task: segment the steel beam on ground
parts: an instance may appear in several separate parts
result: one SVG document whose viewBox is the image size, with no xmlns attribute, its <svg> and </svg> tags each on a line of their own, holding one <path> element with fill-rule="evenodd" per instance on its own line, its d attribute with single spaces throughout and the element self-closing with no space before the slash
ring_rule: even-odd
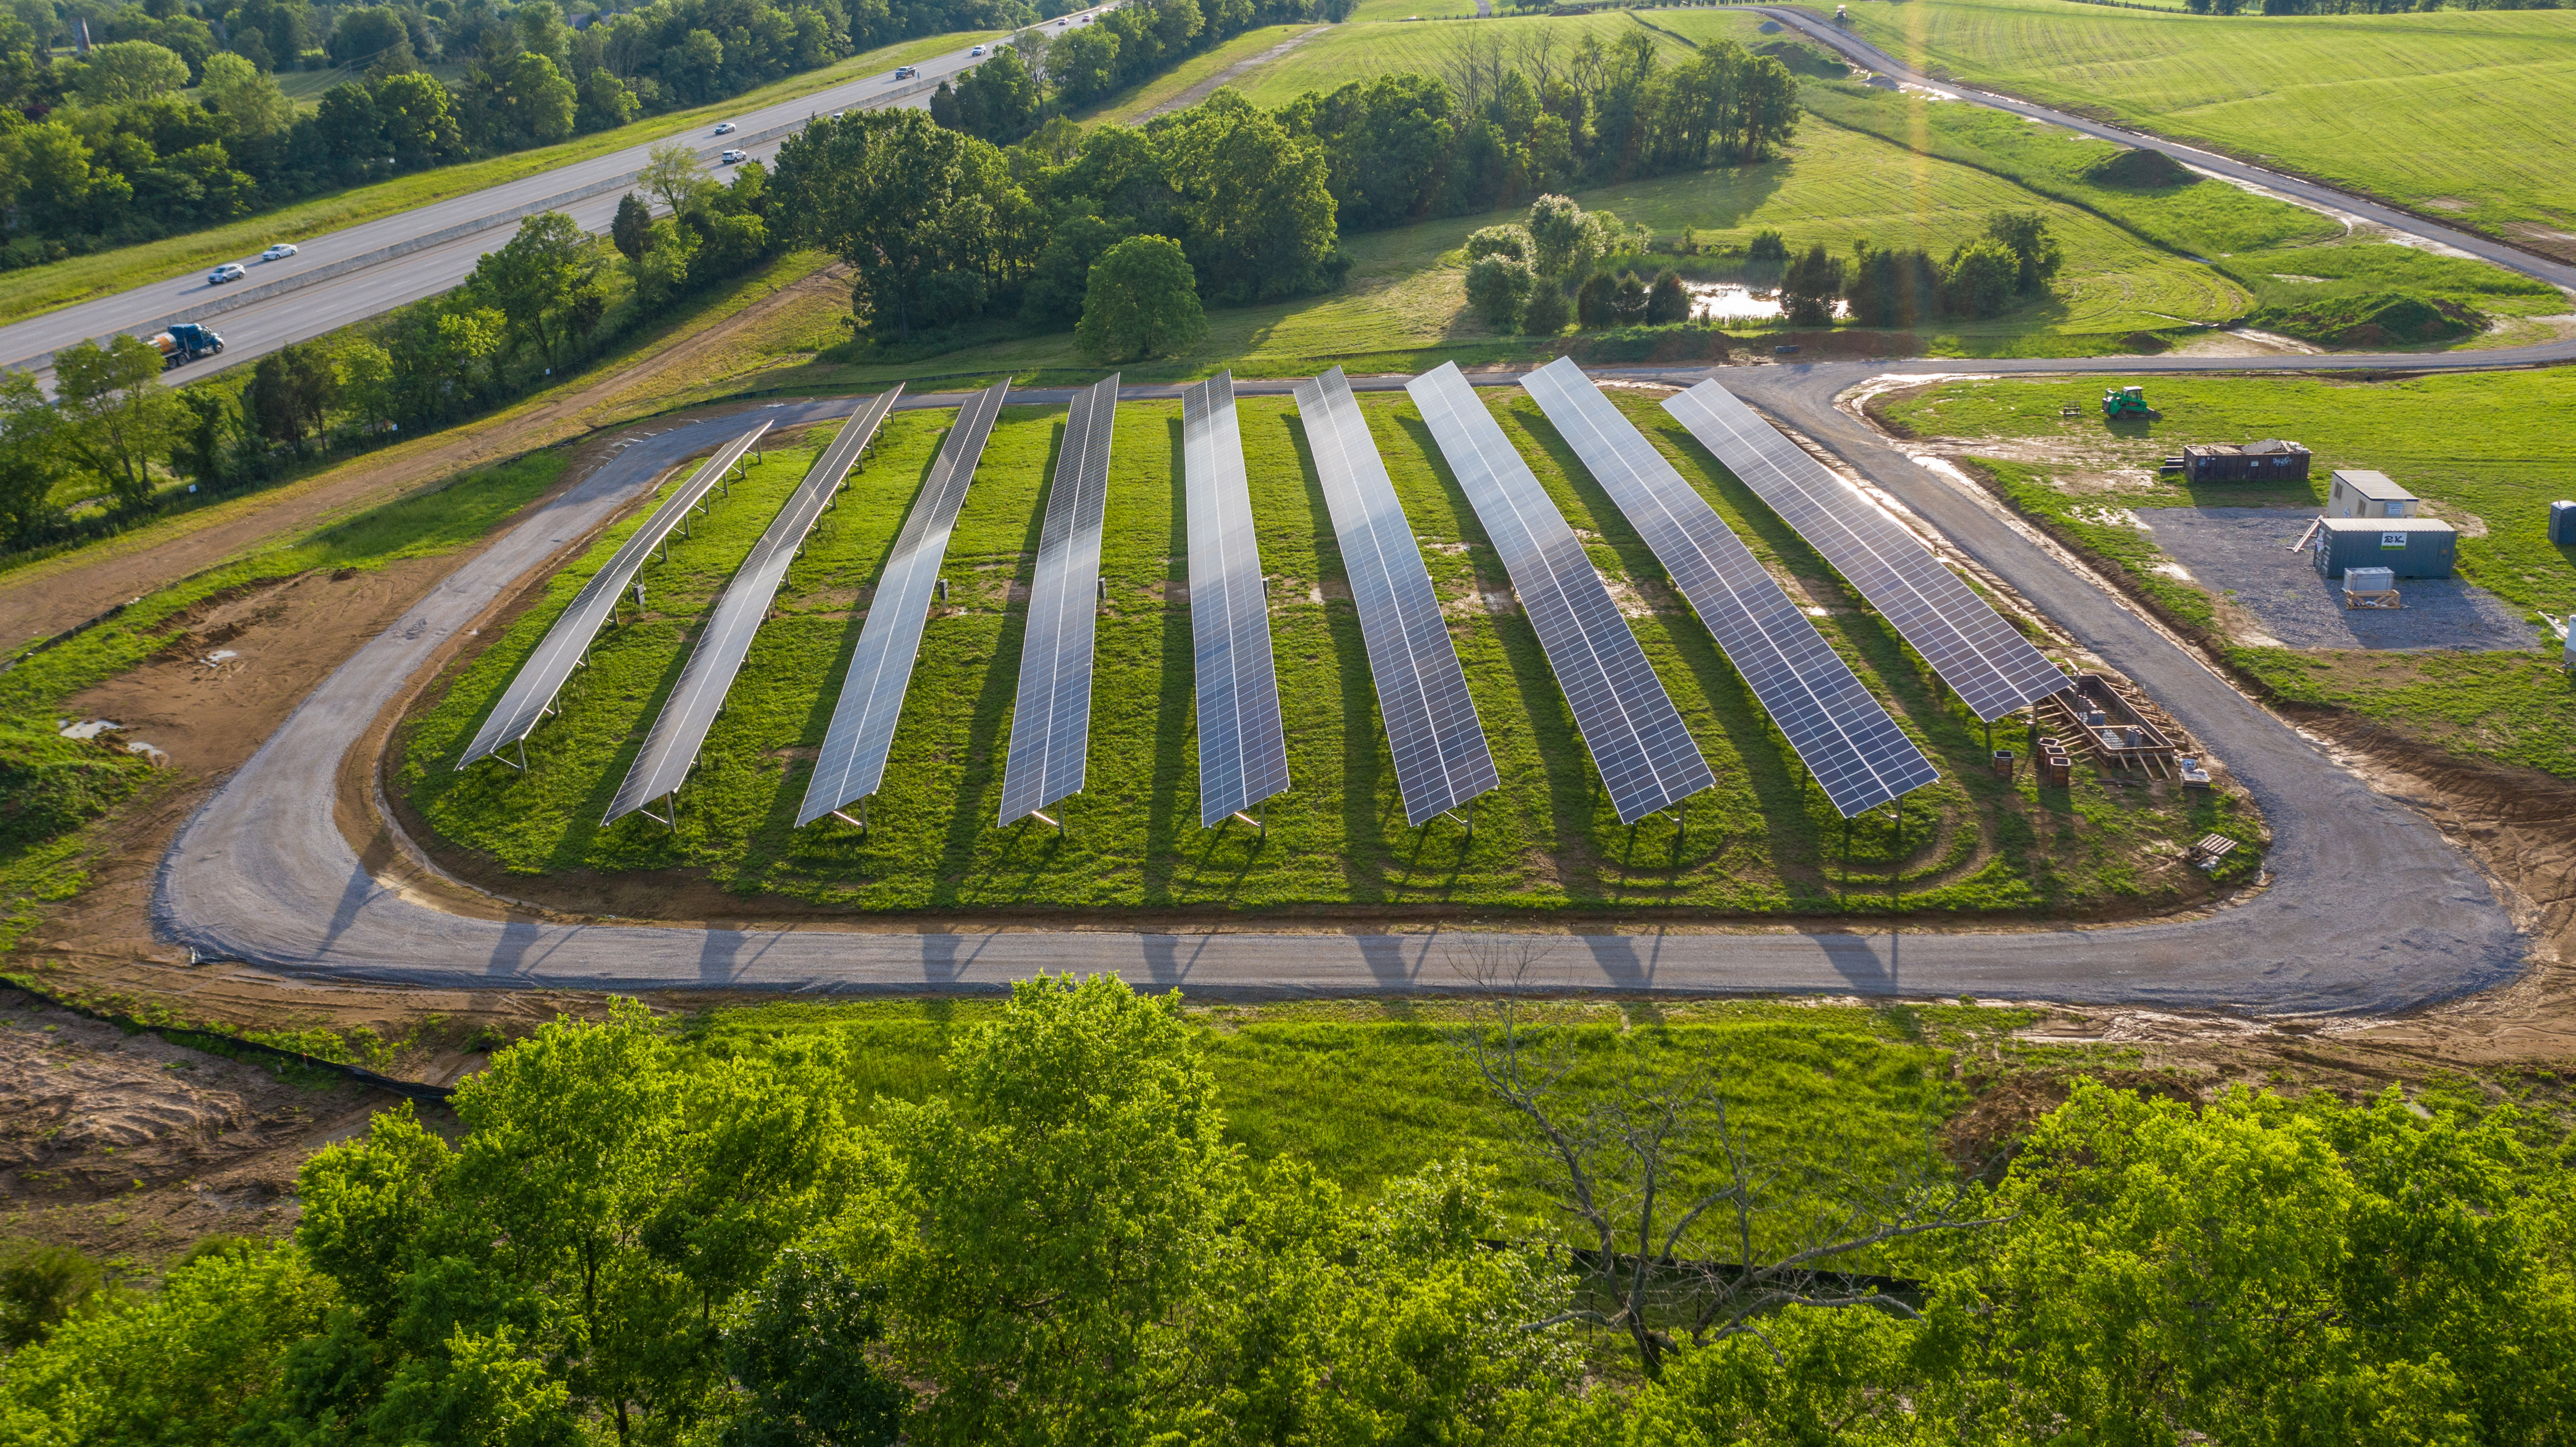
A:
<svg viewBox="0 0 2576 1447">
<path fill-rule="evenodd" d="M 459 770 L 525 740 L 551 709 L 561 689 L 619 603 L 620 598 L 648 557 L 770 428 L 765 420 L 719 447 L 619 548 L 606 565 L 591 577 L 521 667 L 457 763 Z"/>
<path fill-rule="evenodd" d="M 948 539 L 1009 386 L 1007 379 L 966 401 L 906 519 L 877 585 L 814 772 L 798 813 L 799 828 L 878 791 Z"/>
<path fill-rule="evenodd" d="M 1575 722 L 1622 824 L 1633 824 L 1715 784 L 1714 776 L 1582 545 L 1544 488 L 1454 363 L 1412 379 L 1406 387 L 1507 570 L 1514 590 L 1575 716 Z"/>
<path fill-rule="evenodd" d="M 729 581 L 602 822 L 607 824 L 677 792 L 696 762 L 706 736 L 804 540 L 902 392 L 900 385 L 862 404 L 822 452 Z"/>
</svg>

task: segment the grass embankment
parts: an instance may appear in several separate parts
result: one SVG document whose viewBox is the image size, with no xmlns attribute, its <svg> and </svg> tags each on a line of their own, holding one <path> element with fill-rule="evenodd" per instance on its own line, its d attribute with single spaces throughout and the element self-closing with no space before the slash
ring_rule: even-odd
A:
<svg viewBox="0 0 2576 1447">
<path fill-rule="evenodd" d="M 35 920 L 41 904 L 70 897 L 84 885 L 92 842 L 79 824 L 131 793 L 168 787 L 172 779 L 125 752 L 114 735 L 77 745 L 56 735 L 61 701 L 143 663 L 184 632 L 189 610 L 234 590 L 315 570 L 374 569 L 402 560 L 446 553 L 471 544 L 555 483 L 566 463 L 563 454 L 541 452 L 362 513 L 194 577 L 140 599 L 114 620 L 19 662 L 0 677 L 0 771 L 26 782 L 1 808 L 11 820 L 38 816 L 47 828 L 0 832 L 0 951 L 6 951 Z"/>
<path fill-rule="evenodd" d="M 2169 561 L 2126 514 L 2137 507 L 2281 505 L 2320 506 L 2331 469 L 2379 470 L 2433 503 L 2438 513 L 2461 527 L 2459 574 L 2525 613 L 2576 613 L 2576 549 L 2546 541 L 2548 503 L 2576 493 L 2576 462 L 2565 451 L 2563 420 L 2576 405 L 2576 373 L 2525 371 L 2373 382 L 2294 378 L 2129 378 L 2146 386 L 2161 419 L 2107 424 L 2096 411 L 2061 418 L 2058 407 L 2099 391 L 2092 380 L 1962 382 L 1884 404 L 1888 416 L 1927 437 L 2001 443 L 1989 465 L 2015 504 L 2113 563 L 2181 620 L 2212 635 L 2238 667 L 2292 702 L 2342 707 L 2456 751 L 2576 777 L 2576 697 L 2553 645 L 2532 653 L 2314 651 L 2238 645 L 2225 631 L 2224 609 L 2204 587 L 2155 570 Z M 2308 486 L 2184 485 L 2173 477 L 2143 482 L 2132 469 L 2152 469 L 2183 442 L 2294 437 L 2315 452 Z"/>
<path fill-rule="evenodd" d="M 1070 117 L 1086 127 L 1103 122 L 1140 125 L 1157 109 L 1173 103 L 1195 87 L 1211 81 L 1234 66 L 1254 61 L 1316 27 L 1314 21 L 1261 27 L 1244 32 L 1215 49 L 1193 57 Z"/>
<path fill-rule="evenodd" d="M 711 105 L 641 119 L 622 128 L 476 162 L 445 167 L 331 193 L 227 225 L 0 274 L 0 323 L 6 323 L 227 260 L 244 260 L 275 241 L 301 242 L 334 230 L 514 181 L 560 166 L 660 140 L 897 65 L 915 63 L 1005 33 L 971 32 L 924 38 L 872 51 Z"/>
<path fill-rule="evenodd" d="M 1918 0 L 1901 6 L 1857 5 L 1849 13 L 1859 35 L 1901 61 L 2305 174 L 2545 249 L 2569 244 L 2547 233 L 2576 231 L 2576 171 L 2565 164 L 2565 120 L 2576 111 L 2576 13 L 2546 10 L 2443 10 L 2408 14 L 2316 16 L 2200 16 L 2050 0 Z"/>
<path fill-rule="evenodd" d="M 1286 399 L 1243 401 L 1247 464 L 1266 570 L 1294 788 L 1268 809 L 1269 841 L 1198 829 L 1190 622 L 1169 584 L 1187 570 L 1175 405 L 1122 406 L 1112 464 L 1086 790 L 1063 805 L 1070 838 L 1033 825 L 994 829 L 1045 475 L 1062 425 L 1060 409 L 1011 408 L 995 434 L 948 551 L 949 602 L 932 610 L 870 836 L 790 826 L 859 629 L 858 613 L 947 424 L 947 414 L 897 414 L 872 465 L 816 531 L 757 641 L 681 803 L 680 830 L 597 823 L 679 670 L 691 630 L 805 466 L 816 438 L 779 450 L 648 579 L 653 616 L 604 637 L 563 712 L 530 742 L 531 771 L 453 770 L 453 758 L 536 640 L 619 538 L 605 538 L 488 652 L 451 675 L 401 752 L 398 786 L 446 840 L 524 873 L 689 869 L 728 890 L 876 910 L 1143 909 L 1283 911 L 1348 906 L 1491 911 L 1672 906 L 1758 916 L 1840 909 L 1841 825 L 1629 529 L 1529 403 L 1514 393 L 1495 409 L 1633 612 L 1637 633 L 1719 777 L 1718 790 L 1693 802 L 1685 839 L 1665 820 L 1619 826 L 1497 561 L 1407 400 L 1374 395 L 1361 402 L 1423 546 L 1504 783 L 1478 810 L 1475 835 L 1406 829 L 1328 516 Z M 1936 759 L 1944 781 L 1911 800 L 1901 853 L 1885 811 L 1853 830 L 1853 909 L 1884 910 L 1893 861 L 1905 910 L 2091 910 L 2162 900 L 2199 887 L 2174 861 L 2175 843 L 2208 828 L 2245 828 L 2231 803 L 2096 785 L 2045 794 L 1982 772 L 1983 732 L 1932 697 L 1928 676 L 1881 621 L 1860 611 L 1819 561 L 1643 396 L 1620 402 L 1752 545 L 1831 612 L 1818 622 Z"/>
<path fill-rule="evenodd" d="M 1234 1140 L 1256 1160 L 1295 1155 L 1363 1197 L 1384 1181 L 1459 1156 L 1503 1169 L 1510 1207 L 1532 1226 L 1553 1224 L 1539 1195 L 1536 1162 L 1520 1150 L 1517 1124 L 1492 1103 L 1447 1042 L 1449 1032 L 1475 1018 L 1469 1008 L 1421 1002 L 1190 1006 Z M 1890 1181 L 1930 1163 L 1931 1133 L 1969 1102 L 1969 1091 L 1950 1077 L 1954 1050 L 1996 1048 L 2018 1063 L 2055 1057 L 2011 1041 L 2027 1012 L 1970 1006 L 1810 1007 L 1755 1003 L 1559 1004 L 1546 1013 L 1587 1043 L 1577 1054 L 1600 1058 L 1612 1032 L 1630 1027 L 1725 1080 L 1731 1115 L 1754 1158 Z M 829 1039 L 841 1048 L 855 1114 L 865 1115 L 879 1098 L 919 1101 L 949 1086 L 939 1054 L 963 1031 L 1000 1016 L 997 1001 L 932 1001 L 842 1005 L 788 1003 L 714 1010 L 688 1017 L 681 1031 L 693 1052 L 708 1058 L 762 1057 Z M 1783 1180 L 1776 1185 L 1794 1197 L 1812 1188 Z M 2115 1052 L 2089 1051 L 2087 1059 L 2118 1064 Z"/>
</svg>

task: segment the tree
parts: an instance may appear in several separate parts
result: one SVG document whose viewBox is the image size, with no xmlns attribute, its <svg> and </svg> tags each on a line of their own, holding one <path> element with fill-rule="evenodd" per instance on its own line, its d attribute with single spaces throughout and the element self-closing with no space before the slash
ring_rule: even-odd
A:
<svg viewBox="0 0 2576 1447">
<path fill-rule="evenodd" d="M 1023 273 L 1030 254 L 1005 248 L 1033 204 L 1010 181 L 1001 153 L 985 141 L 939 127 L 919 111 L 869 111 L 813 123 L 782 145 L 771 187 L 786 232 L 839 255 L 854 271 L 854 313 L 875 328 L 908 338 L 917 325 L 945 325 L 972 315 L 982 307 L 996 281 Z"/>
<path fill-rule="evenodd" d="M 1524 225 L 1533 245 L 1530 260 L 1534 271 L 1543 282 L 1590 276 L 1593 266 L 1605 252 L 1604 228 L 1599 217 L 1585 212 L 1570 198 L 1548 194 L 1533 202 Z"/>
<path fill-rule="evenodd" d="M 1481 228 L 1469 236 L 1465 248 L 1466 257 L 1471 263 L 1498 256 L 1514 261 L 1526 263 L 1531 260 L 1534 249 L 1531 234 L 1521 225 L 1506 224 Z"/>
<path fill-rule="evenodd" d="M 295 117 L 295 108 L 275 82 L 240 55 L 227 53 L 210 56 L 206 62 L 200 92 L 225 126 L 228 137 L 236 139 L 258 139 L 287 132 Z"/>
<path fill-rule="evenodd" d="M 358 416 L 371 434 L 392 425 L 397 407 L 392 358 L 384 348 L 360 337 L 344 342 L 333 359 L 334 372 L 343 400 Z"/>
<path fill-rule="evenodd" d="M 889 1254 L 894 1347 L 908 1374 L 935 1387 L 906 1430 L 918 1441 L 945 1443 L 1113 1441 L 1149 1382 L 1151 1328 L 1191 1297 L 1199 1266 L 1213 1250 L 1238 1167 L 1234 1150 L 1224 1143 L 1213 1078 L 1182 1019 L 1178 995 L 1144 999 L 1114 977 L 1042 977 L 1017 983 L 1003 1018 L 972 1033 L 949 1057 L 954 1089 L 946 1099 L 885 1107 L 900 1225 L 872 1246 Z"/>
<path fill-rule="evenodd" d="M 1196 292 L 1196 277 L 1180 244 L 1161 236 L 1134 236 L 1114 244 L 1089 271 L 1077 342 L 1089 356 L 1112 362 L 1185 352 L 1204 336 L 1205 320 Z"/>
<path fill-rule="evenodd" d="M 1644 324 L 1648 316 L 1650 296 L 1647 284 L 1632 271 L 1624 271 L 1620 275 L 1612 296 L 1612 310 L 1616 325 L 1633 326 Z"/>
<path fill-rule="evenodd" d="M 533 342 L 550 367 L 556 358 L 562 319 L 576 297 L 592 286 L 603 264 L 592 239 L 580 225 L 563 212 L 548 211 L 526 218 L 511 242 L 479 259 L 470 283 L 489 297 L 508 322 L 513 348 Z"/>
<path fill-rule="evenodd" d="M 649 152 L 646 165 L 638 172 L 637 183 L 646 193 L 659 200 L 664 210 L 677 214 L 712 183 L 706 178 L 704 164 L 693 146 L 684 141 L 676 141 L 653 147 Z"/>
<path fill-rule="evenodd" d="M 61 439 L 70 457 L 103 480 L 121 505 L 133 509 L 149 502 L 152 491 L 151 462 L 166 453 L 179 425 L 179 406 L 173 394 L 158 383 L 164 361 L 157 346 L 121 333 L 104 345 L 83 341 L 56 353 L 54 365 L 63 421 Z"/>
<path fill-rule="evenodd" d="M 62 471 L 58 437 L 59 413 L 46 402 L 31 373 L 17 370 L 0 371 L 0 537 L 16 543 L 53 514 L 49 496 Z"/>
<path fill-rule="evenodd" d="M 380 123 L 384 140 L 402 166 L 415 167 L 461 159 L 468 152 L 446 88 L 429 75 L 408 72 L 378 77 L 369 87 L 369 96 Z"/>
<path fill-rule="evenodd" d="M 1964 1233 L 1995 1224 L 1976 1210 L 1979 1189 L 1924 1142 L 1916 1167 L 1808 1144 L 1803 1168 L 1767 1159 L 1732 1115 L 1728 1059 L 1702 1042 L 1677 1042 L 1665 1030 L 1581 1031 L 1541 1023 L 1543 949 L 1487 946 L 1463 958 L 1461 969 L 1482 1000 L 1481 1018 L 1451 1034 L 1452 1045 L 1492 1098 L 1516 1121 L 1542 1193 L 1603 1266 L 1586 1298 L 1546 1322 L 1585 1322 L 1627 1335 L 1647 1376 L 1656 1376 L 1678 1336 L 1700 1345 L 1757 1332 L 1762 1315 L 1787 1306 L 1863 1308 L 1911 1319 L 1915 1309 L 1867 1283 L 1838 1274 L 1852 1257 L 1925 1235 Z"/>
<path fill-rule="evenodd" d="M 286 444 L 301 457 L 306 437 L 323 432 L 329 411 L 338 403 L 338 379 L 330 361 L 317 345 L 291 345 L 260 359 L 243 396 L 244 411 L 262 437 Z"/>
<path fill-rule="evenodd" d="M 1522 314 L 1522 331 L 1528 335 L 1547 337 L 1561 333 L 1573 317 L 1570 301 L 1562 286 L 1552 281 L 1535 280 L 1532 294 Z"/>
<path fill-rule="evenodd" d="M 1528 265 L 1516 256 L 1490 254 L 1469 264 L 1464 279 L 1467 302 L 1489 326 L 1499 332 L 1509 333 L 1518 327 L 1536 282 Z"/>
<path fill-rule="evenodd" d="M 576 116 L 577 129 L 585 133 L 617 128 L 629 122 L 640 112 L 641 102 L 623 80 L 603 65 L 580 74 L 577 84 L 578 106 Z"/>
<path fill-rule="evenodd" d="M 1782 274 L 1778 295 L 1784 317 L 1793 325 L 1815 327 L 1832 324 L 1835 305 L 1843 288 L 1844 263 L 1829 254 L 1820 242 L 1790 261 Z"/>
<path fill-rule="evenodd" d="M 897 1441 L 912 1394 L 871 1356 L 884 1338 L 883 1316 L 887 1293 L 882 1283 L 862 1283 L 829 1254 L 793 1247 L 781 1253 L 762 1282 L 735 1311 L 723 1334 L 726 1371 L 747 1398 L 748 1410 L 735 1418 L 726 1440 L 731 1447 L 880 1447 Z"/>
<path fill-rule="evenodd" d="M 1597 272 L 1588 277 L 1579 288 L 1575 298 L 1577 325 L 1586 330 L 1602 329 L 1615 325 L 1617 321 L 1616 306 L 1617 281 L 1609 272 Z"/>
<path fill-rule="evenodd" d="M 523 51 L 496 65 L 484 68 L 479 86 L 484 139 L 513 147 L 562 140 L 573 134 L 577 100 L 575 87 L 546 56 Z"/>
<path fill-rule="evenodd" d="M 1663 270 L 1654 277 L 1645 307 L 1644 319 L 1647 324 L 1664 325 L 1688 321 L 1692 315 L 1693 303 L 1690 293 L 1677 274 L 1670 270 Z"/>
<path fill-rule="evenodd" d="M 610 235 L 617 250 L 631 262 L 641 262 L 649 238 L 652 216 L 650 208 L 637 194 L 630 192 L 622 196 L 613 220 Z"/>
<path fill-rule="evenodd" d="M 164 46 L 147 41 L 133 40 L 94 46 L 85 61 L 76 62 L 73 85 L 87 104 L 103 108 L 183 90 L 192 83 L 189 68 L 180 56 Z"/>
<path fill-rule="evenodd" d="M 1990 238 L 1981 238 L 1954 251 L 1947 265 L 1943 296 L 1945 309 L 1953 315 L 1979 318 L 1999 315 L 2011 307 L 2020 273 L 2020 261 L 2008 247 Z"/>
<path fill-rule="evenodd" d="M 2012 251 L 2017 264 L 2015 290 L 2027 294 L 2043 291 L 2064 263 L 2062 247 L 2048 228 L 2045 218 L 2036 212 L 2013 212 L 1997 215 L 1989 221 L 1985 236 Z"/>
<path fill-rule="evenodd" d="M 1184 226 L 1181 238 L 1209 296 L 1226 303 L 1268 300 L 1319 291 L 1335 283 L 1347 265 L 1339 255 L 1325 156 L 1297 142 L 1277 120 L 1253 107 L 1236 91 L 1226 88 L 1156 129 L 1153 138 Z"/>
<path fill-rule="evenodd" d="M 386 74 L 409 71 L 418 63 L 410 42 L 410 33 L 400 13 L 389 6 L 348 10 L 341 14 L 324 47 L 331 60 L 343 68 Z"/>
</svg>

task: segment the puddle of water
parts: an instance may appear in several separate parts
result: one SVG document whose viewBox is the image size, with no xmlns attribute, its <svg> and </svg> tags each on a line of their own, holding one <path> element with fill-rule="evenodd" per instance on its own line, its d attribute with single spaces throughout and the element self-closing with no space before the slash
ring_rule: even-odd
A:
<svg viewBox="0 0 2576 1447">
<path fill-rule="evenodd" d="M 1703 283 L 1686 281 L 1682 284 L 1693 300 L 1692 318 L 1723 322 L 1776 320 L 1784 314 L 1777 290 L 1757 291 L 1742 283 Z M 1848 319 L 1848 303 L 1836 300 L 1834 314 L 1837 319 Z"/>
</svg>

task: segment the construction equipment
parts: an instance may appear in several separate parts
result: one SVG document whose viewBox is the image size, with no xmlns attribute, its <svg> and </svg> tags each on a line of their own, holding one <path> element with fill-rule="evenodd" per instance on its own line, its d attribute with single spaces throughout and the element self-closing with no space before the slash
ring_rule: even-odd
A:
<svg viewBox="0 0 2576 1447">
<path fill-rule="evenodd" d="M 152 342 L 162 353 L 164 370 L 172 369 L 204 356 L 220 353 L 225 345 L 222 337 L 199 324 L 179 323 L 153 337 Z"/>
<path fill-rule="evenodd" d="M 2158 415 L 2147 403 L 2142 386 L 2130 385 L 2106 391 L 2100 402 L 2105 419 L 2114 420 L 2124 417 L 2152 418 Z"/>
</svg>

